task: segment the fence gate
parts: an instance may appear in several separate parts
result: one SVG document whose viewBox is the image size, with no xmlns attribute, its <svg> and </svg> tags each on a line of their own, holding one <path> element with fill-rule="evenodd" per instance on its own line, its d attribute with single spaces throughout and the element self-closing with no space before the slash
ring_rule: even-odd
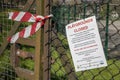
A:
<svg viewBox="0 0 120 80">
<path fill-rule="evenodd" d="M 9 44 L 6 37 L 11 36 L 15 33 L 28 26 L 29 25 L 33 24 L 32 23 L 24 22 L 23 23 L 21 22 L 13 21 L 8 19 L 8 12 L 21 11 L 29 12 L 33 14 L 43 15 L 44 17 L 44 5 L 47 4 L 44 0 L 1 0 L 0 3 L 0 80 L 42 80 L 43 78 L 43 72 L 42 72 L 47 66 L 43 68 L 42 65 L 42 54 L 40 53 L 43 53 L 43 36 L 42 36 L 44 31 L 42 30 L 45 28 L 41 28 L 37 31 L 36 35 L 34 35 L 26 39 L 24 39 L 22 38 L 17 40 L 16 43 L 12 44 Z M 44 74 L 47 73 L 48 71 L 47 69 L 44 73 Z M 47 77 L 45 78 L 47 78 L 46 80 L 49 78 Z M 46 65 L 47 63 L 43 64 Z M 48 59 L 44 59 L 46 60 Z M 46 62 L 48 61 L 44 61 Z"/>
</svg>

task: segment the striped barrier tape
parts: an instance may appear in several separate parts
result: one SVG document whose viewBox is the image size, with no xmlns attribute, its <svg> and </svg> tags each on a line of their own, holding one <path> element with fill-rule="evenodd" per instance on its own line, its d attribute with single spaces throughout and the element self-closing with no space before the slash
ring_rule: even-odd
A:
<svg viewBox="0 0 120 80">
<path fill-rule="evenodd" d="M 42 27 L 45 23 L 45 21 L 53 16 L 52 14 L 44 17 L 39 15 L 34 15 L 28 12 L 10 12 L 9 15 L 9 19 L 11 19 L 15 21 L 28 22 L 33 22 L 33 24 L 28 26 L 29 27 L 27 27 L 23 29 L 19 32 L 18 32 L 14 35 L 10 37 L 9 36 L 7 40 L 11 43 L 15 43 L 16 42 L 18 38 L 27 38 L 32 35 L 36 33 L 35 32 L 39 30 L 41 26 Z"/>
</svg>

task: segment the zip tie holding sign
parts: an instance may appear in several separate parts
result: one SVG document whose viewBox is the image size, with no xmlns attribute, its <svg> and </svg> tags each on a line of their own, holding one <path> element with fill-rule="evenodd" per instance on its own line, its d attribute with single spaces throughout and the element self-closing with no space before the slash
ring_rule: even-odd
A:
<svg viewBox="0 0 120 80">
<path fill-rule="evenodd" d="M 14 35 L 10 37 L 9 36 L 7 40 L 11 43 L 15 43 L 18 39 L 19 38 L 27 38 L 32 35 L 36 33 L 35 32 L 39 30 L 39 28 L 43 26 L 44 25 L 46 20 L 54 16 L 52 14 L 44 17 L 40 15 L 34 15 L 28 12 L 10 12 L 9 15 L 9 19 L 11 19 L 15 21 L 28 22 L 35 22 L 31 25 L 30 25 L 27 27 L 23 29 L 19 32 L 18 32 Z"/>
</svg>

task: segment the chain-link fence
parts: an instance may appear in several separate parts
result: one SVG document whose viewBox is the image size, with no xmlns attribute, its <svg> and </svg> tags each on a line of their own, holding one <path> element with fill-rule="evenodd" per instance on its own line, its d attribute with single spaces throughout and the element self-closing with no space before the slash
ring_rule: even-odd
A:
<svg viewBox="0 0 120 80">
<path fill-rule="evenodd" d="M 52 20 L 51 30 L 50 34 L 51 38 L 50 40 L 51 46 L 50 50 L 51 60 L 51 80 L 94 80 L 119 80 L 120 78 L 120 64 L 119 60 L 120 52 L 119 54 L 120 49 L 119 48 L 120 40 L 119 36 L 120 38 L 120 9 L 119 11 L 120 5 L 120 1 L 118 0 L 103 0 L 105 1 L 100 0 L 100 3 L 99 0 L 50 0 L 50 2 L 51 12 L 54 16 Z M 72 61 L 71 55 L 69 50 L 68 43 L 66 37 L 65 26 L 70 23 L 78 20 L 86 18 L 93 15 L 95 15 L 97 19 L 97 23 L 99 28 L 99 31 L 103 45 L 105 54 L 107 58 L 108 65 L 107 67 L 89 70 L 77 72 L 75 72 Z"/>
</svg>

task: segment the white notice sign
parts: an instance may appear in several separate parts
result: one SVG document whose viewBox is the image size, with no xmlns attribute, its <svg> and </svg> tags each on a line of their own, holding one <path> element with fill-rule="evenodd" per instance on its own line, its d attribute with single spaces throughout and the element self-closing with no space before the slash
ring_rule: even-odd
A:
<svg viewBox="0 0 120 80">
<path fill-rule="evenodd" d="M 97 23 L 96 25 L 96 20 L 95 16 L 94 16 L 81 20 L 71 23 L 66 26 L 66 30 L 67 36 L 68 41 L 71 53 L 75 68 L 76 71 L 82 71 L 91 69 L 96 68 L 107 66 L 107 64 L 103 49 L 100 37 L 98 30 Z"/>
</svg>

